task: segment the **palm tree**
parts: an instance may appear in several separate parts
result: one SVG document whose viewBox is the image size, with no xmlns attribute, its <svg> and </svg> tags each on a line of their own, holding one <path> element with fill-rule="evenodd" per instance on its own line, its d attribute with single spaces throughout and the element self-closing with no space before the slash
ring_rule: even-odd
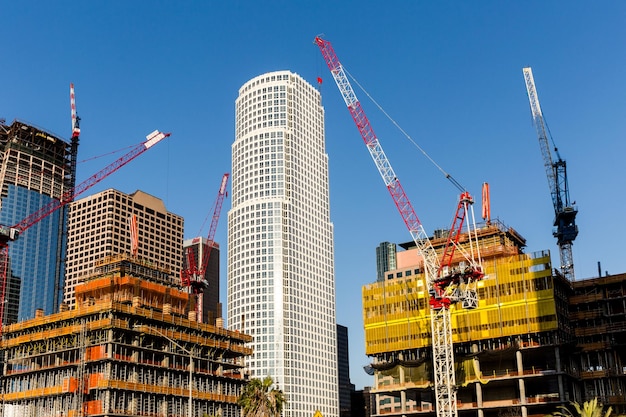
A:
<svg viewBox="0 0 626 417">
<path fill-rule="evenodd" d="M 243 413 L 243 417 L 280 417 L 284 406 L 286 402 L 283 392 L 276 388 L 272 388 L 273 380 L 269 375 L 262 380 L 258 379 L 253 379 L 248 383 L 238 399 L 238 405 L 242 407 Z"/>
<path fill-rule="evenodd" d="M 597 397 L 592 400 L 586 401 L 582 406 L 576 402 L 570 403 L 576 411 L 575 415 L 571 410 L 564 406 L 559 406 L 564 411 L 558 411 L 552 414 L 552 416 L 557 417 L 610 417 L 612 411 L 612 407 L 609 407 L 604 413 L 602 403 L 598 402 Z"/>
</svg>

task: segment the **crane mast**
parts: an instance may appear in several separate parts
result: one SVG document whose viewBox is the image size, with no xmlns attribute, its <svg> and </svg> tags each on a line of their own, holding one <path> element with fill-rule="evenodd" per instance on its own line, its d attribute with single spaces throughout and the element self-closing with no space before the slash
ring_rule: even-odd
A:
<svg viewBox="0 0 626 417">
<path fill-rule="evenodd" d="M 465 271 L 444 276 L 437 254 L 400 182 L 387 158 L 330 42 L 316 36 L 314 42 L 319 48 L 326 62 L 367 148 L 423 260 L 425 276 L 430 297 L 432 343 L 433 361 L 437 417 L 454 417 L 458 415 L 456 396 L 456 383 L 454 365 L 450 305 L 461 300 L 466 308 L 475 308 L 477 298 L 472 282 L 483 277 L 482 269 L 473 265 Z M 449 245 L 456 244 L 458 233 L 461 229 L 467 208 L 473 201 L 469 193 L 462 193 L 451 233 L 452 239 L 447 241 L 446 252 Z M 445 260 L 449 265 L 453 252 L 453 248 Z"/>
<path fill-rule="evenodd" d="M 566 161 L 562 160 L 555 146 L 556 161 L 553 160 L 548 140 L 548 133 L 538 98 L 531 67 L 524 67 L 523 72 L 534 126 L 537 134 L 555 213 L 553 224 L 554 228 L 553 235 L 557 239 L 560 255 L 561 271 L 566 278 L 571 281 L 575 280 L 572 250 L 572 245 L 578 233 L 578 226 L 574 223 L 578 211 L 570 202 L 566 166 Z"/>
</svg>

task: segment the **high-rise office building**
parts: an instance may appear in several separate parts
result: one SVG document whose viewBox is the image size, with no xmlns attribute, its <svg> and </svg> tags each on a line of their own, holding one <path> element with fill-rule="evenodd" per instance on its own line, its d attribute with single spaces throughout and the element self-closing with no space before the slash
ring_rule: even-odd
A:
<svg viewBox="0 0 626 417">
<path fill-rule="evenodd" d="M 219 298 L 220 290 L 219 274 L 220 254 L 219 244 L 212 242 L 211 250 L 209 254 L 208 263 L 203 277 L 206 287 L 194 302 L 197 303 L 196 313 L 199 315 L 198 321 L 210 324 L 215 324 L 217 319 L 222 317 L 222 310 Z M 186 254 L 189 247 L 193 250 L 194 259 L 199 267 L 209 247 L 207 239 L 203 237 L 195 237 L 197 238 L 183 240 L 183 268 L 188 268 Z"/>
<path fill-rule="evenodd" d="M 284 417 L 311 417 L 318 410 L 326 417 L 338 417 L 338 391 L 333 238 L 333 226 L 330 220 L 328 158 L 325 150 L 324 113 L 319 92 L 298 75 L 289 71 L 279 71 L 261 75 L 250 80 L 241 87 L 236 102 L 236 134 L 232 149 L 232 207 L 228 214 L 228 244 L 227 319 L 229 328 L 253 335 L 253 354 L 247 365 L 253 378 L 272 377 L 277 387 L 284 392 L 288 401 L 284 413 Z"/>
<path fill-rule="evenodd" d="M 183 218 L 176 214 L 168 212 L 162 200 L 141 191 L 137 191 L 129 195 L 113 189 L 109 189 L 78 200 L 69 205 L 68 219 L 67 276 L 63 302 L 70 307 L 75 306 L 74 287 L 87 275 L 93 271 L 95 261 L 114 254 L 133 254 L 165 269 L 171 270 L 175 282 L 182 267 L 183 241 Z M 137 238 L 133 246 L 130 220 L 135 215 Z"/>
<path fill-rule="evenodd" d="M 355 391 L 355 386 L 351 383 L 350 378 L 349 353 L 349 345 L 348 328 L 341 325 L 337 325 L 337 340 L 338 362 L 339 405 L 340 417 L 352 417 L 351 406 L 351 399 L 352 395 Z"/>
<path fill-rule="evenodd" d="M 73 164 L 77 147 L 48 132 L 15 120 L 10 126 L 0 123 L 0 150 L 2 162 L 0 169 L 0 224 L 11 226 L 17 224 L 31 214 L 55 199 L 59 199 L 63 193 L 73 187 Z M 23 320 L 34 317 L 36 309 L 42 309 L 47 315 L 57 311 L 60 304 L 64 282 L 64 263 L 66 244 L 66 210 L 62 207 L 34 224 L 9 245 L 10 271 L 6 271 L 9 277 L 13 274 L 10 291 L 6 293 L 7 305 L 10 310 L 4 317 L 14 321 L 15 306 L 17 306 L 17 320 Z M 19 282 L 19 291 L 14 286 Z M 15 294 L 19 294 L 19 299 L 15 299 Z"/>
<path fill-rule="evenodd" d="M 397 247 L 395 243 L 386 242 L 382 242 L 376 249 L 376 256 L 377 278 L 378 282 L 385 280 L 385 273 L 396 269 L 396 257 Z"/>
</svg>

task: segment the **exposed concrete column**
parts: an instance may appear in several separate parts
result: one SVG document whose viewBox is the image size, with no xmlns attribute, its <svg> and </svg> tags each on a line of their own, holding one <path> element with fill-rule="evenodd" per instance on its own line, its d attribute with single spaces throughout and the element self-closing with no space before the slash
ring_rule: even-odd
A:
<svg viewBox="0 0 626 417">
<path fill-rule="evenodd" d="M 477 406 L 478 410 L 477 417 L 484 417 L 483 405 L 482 390 L 482 384 L 478 381 L 475 385 L 477 402 Z"/>
<path fill-rule="evenodd" d="M 516 358 L 518 378 L 520 400 L 521 404 L 526 404 L 527 402 L 525 387 L 524 374 L 522 354 L 520 350 L 516 350 Z"/>
<path fill-rule="evenodd" d="M 375 414 L 380 414 L 380 396 L 377 392 L 374 396 L 375 400 L 374 409 L 375 407 Z"/>
<path fill-rule="evenodd" d="M 477 413 L 477 417 L 484 417 L 483 404 L 482 389 L 482 385 L 479 381 L 475 385 L 478 412 Z M 472 360 L 473 362 L 474 369 L 476 373 L 477 378 L 481 378 L 481 371 L 480 362 L 477 356 L 474 356 Z M 473 344 L 471 348 L 473 353 L 478 353 L 479 349 L 477 344 Z"/>
<path fill-rule="evenodd" d="M 562 366 L 560 356 L 560 350 L 559 346 L 555 346 L 555 355 L 556 369 L 557 373 L 563 372 L 562 371 Z"/>
<path fill-rule="evenodd" d="M 400 393 L 401 403 L 401 409 L 402 413 L 406 413 L 406 389 L 407 388 L 403 388 Z M 405 381 L 405 370 L 404 366 L 398 366 L 399 381 L 400 387 L 404 387 Z M 401 359 L 405 358 L 404 357 L 401 353 L 400 358 Z"/>
<path fill-rule="evenodd" d="M 559 393 L 559 397 L 560 401 L 566 401 L 569 400 L 565 398 L 564 377 L 562 373 L 562 370 L 560 354 L 560 349 L 557 345 L 555 348 L 555 357 L 557 376 L 558 385 Z"/>
<path fill-rule="evenodd" d="M 522 417 L 527 417 L 527 409 L 526 405 L 527 403 L 527 399 L 525 389 L 524 371 L 522 353 L 519 349 L 516 352 L 516 359 L 518 376 L 518 380 L 520 401 L 522 405 L 521 410 Z"/>
</svg>

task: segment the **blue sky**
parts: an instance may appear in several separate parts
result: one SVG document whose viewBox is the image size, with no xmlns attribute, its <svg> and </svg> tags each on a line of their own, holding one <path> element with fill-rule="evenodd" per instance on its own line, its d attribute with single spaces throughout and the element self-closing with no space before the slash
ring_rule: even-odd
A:
<svg viewBox="0 0 626 417">
<path fill-rule="evenodd" d="M 577 278 L 597 277 L 598 261 L 608 273 L 626 272 L 621 210 L 626 204 L 624 181 L 626 75 L 626 3 L 617 1 L 584 2 L 580 1 L 316 1 L 136 1 L 34 1 L 6 2 L 2 5 L 0 76 L 0 119 L 21 119 L 68 138 L 70 134 L 69 83 L 74 82 L 82 131 L 78 160 L 78 181 L 86 178 L 123 153 L 90 159 L 140 142 L 154 129 L 172 132 L 172 136 L 97 186 L 93 191 L 112 187 L 130 193 L 140 189 L 163 199 L 168 209 L 185 217 L 186 237 L 197 235 L 213 203 L 223 173 L 230 171 L 230 146 L 234 138 L 234 103 L 240 86 L 252 77 L 269 71 L 290 69 L 314 84 L 319 76 L 326 114 L 326 140 L 330 162 L 331 216 L 335 226 L 335 239 L 338 323 L 349 327 L 352 381 L 359 389 L 373 382 L 361 369 L 366 364 L 361 309 L 361 286 L 375 280 L 375 247 L 382 241 L 405 242 L 411 239 L 357 131 L 313 39 L 320 33 L 331 41 L 343 65 L 368 92 L 433 159 L 478 198 L 482 182 L 490 183 L 492 216 L 517 229 L 527 240 L 527 252 L 551 249 L 554 265 L 558 265 L 558 251 L 552 233 L 553 211 L 538 144 L 532 124 L 522 72 L 524 66 L 532 66 L 541 106 L 562 157 L 567 161 L 571 198 L 577 202 L 579 233 L 573 249 Z M 395 171 L 428 233 L 450 225 L 459 193 L 398 130 L 353 82 L 356 92 Z M 226 199 L 216 239 L 226 249 L 226 214 L 231 202 Z M 222 298 L 225 302 L 226 263 L 222 264 Z"/>
</svg>

